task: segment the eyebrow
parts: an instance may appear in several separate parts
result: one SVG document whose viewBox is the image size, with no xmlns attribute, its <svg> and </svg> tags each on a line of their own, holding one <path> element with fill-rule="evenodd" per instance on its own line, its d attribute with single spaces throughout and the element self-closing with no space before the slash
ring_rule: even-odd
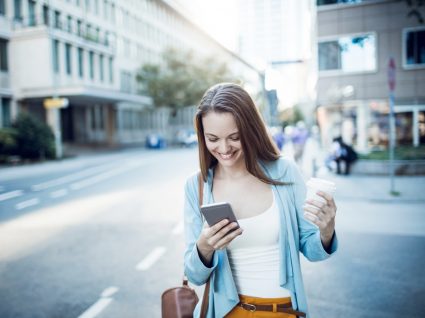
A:
<svg viewBox="0 0 425 318">
<path fill-rule="evenodd" d="M 215 135 L 210 133 L 205 133 L 206 137 L 208 135 L 209 136 L 218 138 L 219 137 Z M 232 133 L 226 137 L 230 137 L 234 135 L 239 134 L 239 132 L 236 132 Z"/>
</svg>

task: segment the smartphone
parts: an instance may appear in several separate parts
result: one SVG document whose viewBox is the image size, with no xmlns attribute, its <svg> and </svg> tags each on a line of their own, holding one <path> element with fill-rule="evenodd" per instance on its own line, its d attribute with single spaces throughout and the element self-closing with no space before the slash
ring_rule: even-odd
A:
<svg viewBox="0 0 425 318">
<path fill-rule="evenodd" d="M 230 204 L 225 202 L 217 203 L 203 205 L 201 207 L 201 211 L 205 218 L 209 226 L 212 226 L 217 223 L 224 219 L 228 219 L 230 223 L 234 222 L 238 223 Z M 239 228 L 239 223 L 238 226 L 232 230 Z"/>
</svg>

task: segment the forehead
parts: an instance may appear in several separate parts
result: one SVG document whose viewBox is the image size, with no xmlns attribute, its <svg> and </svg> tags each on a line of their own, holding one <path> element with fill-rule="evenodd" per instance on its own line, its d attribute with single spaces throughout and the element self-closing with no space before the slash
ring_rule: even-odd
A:
<svg viewBox="0 0 425 318">
<path fill-rule="evenodd" d="M 231 134 L 237 132 L 238 130 L 234 116 L 230 113 L 226 112 L 221 113 L 217 112 L 210 112 L 203 116 L 202 121 L 204 129 L 204 133 L 206 134 L 210 133 L 218 136 L 221 135 Z"/>
</svg>

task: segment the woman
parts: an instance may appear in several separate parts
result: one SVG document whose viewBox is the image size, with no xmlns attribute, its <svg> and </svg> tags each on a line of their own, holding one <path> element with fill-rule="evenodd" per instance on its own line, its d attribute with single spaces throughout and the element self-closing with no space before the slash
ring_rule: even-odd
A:
<svg viewBox="0 0 425 318">
<path fill-rule="evenodd" d="M 241 228 L 231 231 L 237 225 L 224 220 L 210 227 L 205 223 L 199 211 L 197 174 L 190 177 L 186 184 L 185 212 L 185 236 L 186 240 L 185 273 L 193 284 L 202 285 L 211 277 L 207 317 L 295 317 L 308 311 L 300 267 L 299 250 L 312 262 L 328 258 L 337 249 L 337 240 L 334 231 L 336 207 L 331 195 L 318 193 L 326 199 L 326 204 L 304 201 L 306 192 L 303 180 L 295 164 L 280 157 L 250 96 L 241 86 L 223 82 L 208 89 L 200 102 L 195 119 L 195 124 L 198 136 L 201 174 L 204 182 L 203 203 L 230 202 Z M 199 303 L 193 315 L 199 318 Z"/>
</svg>

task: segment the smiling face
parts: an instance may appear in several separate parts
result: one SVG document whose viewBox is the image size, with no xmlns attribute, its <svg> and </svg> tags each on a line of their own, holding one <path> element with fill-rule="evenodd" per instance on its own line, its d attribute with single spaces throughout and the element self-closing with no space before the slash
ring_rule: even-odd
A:
<svg viewBox="0 0 425 318">
<path fill-rule="evenodd" d="M 209 152 L 217 159 L 219 164 L 228 167 L 233 167 L 243 163 L 244 157 L 239 132 L 233 114 L 226 112 L 217 112 L 211 111 L 202 117 L 202 122 L 204 130 L 204 135 L 206 146 Z"/>
</svg>

